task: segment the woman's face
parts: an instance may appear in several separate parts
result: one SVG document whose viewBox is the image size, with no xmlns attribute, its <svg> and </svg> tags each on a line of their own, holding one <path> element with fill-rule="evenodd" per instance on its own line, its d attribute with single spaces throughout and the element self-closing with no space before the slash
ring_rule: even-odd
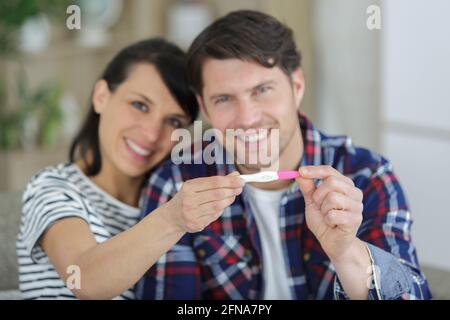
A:
<svg viewBox="0 0 450 320">
<path fill-rule="evenodd" d="M 93 104 L 96 112 L 100 114 L 99 131 L 100 148 L 102 159 L 102 169 L 109 168 L 117 170 L 130 177 L 136 178 L 145 174 L 167 156 L 176 142 L 171 142 L 171 135 L 174 129 L 189 126 L 189 118 L 180 107 L 162 80 L 157 70 L 153 65 L 141 63 L 132 67 L 126 80 L 116 88 L 115 92 L 110 92 L 105 81 L 101 80 L 96 83 L 93 96 Z"/>
</svg>

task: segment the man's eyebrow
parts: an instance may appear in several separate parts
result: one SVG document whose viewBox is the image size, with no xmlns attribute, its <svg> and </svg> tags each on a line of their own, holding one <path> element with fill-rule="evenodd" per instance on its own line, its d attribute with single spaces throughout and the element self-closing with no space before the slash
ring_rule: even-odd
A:
<svg viewBox="0 0 450 320">
<path fill-rule="evenodd" d="M 143 94 L 136 92 L 131 92 L 134 94 L 139 96 L 148 103 L 150 104 L 154 104 L 152 100 L 150 98 Z"/>
<path fill-rule="evenodd" d="M 245 92 L 251 92 L 260 87 L 270 84 L 276 84 L 276 81 L 274 80 L 268 80 L 260 83 L 251 88 L 245 90 Z M 217 98 L 225 96 L 229 96 L 232 94 L 226 93 L 219 93 L 211 96 L 209 99 L 211 101 Z"/>
<path fill-rule="evenodd" d="M 266 80 L 268 81 L 264 81 L 251 88 L 246 90 L 246 92 L 250 92 L 256 89 L 266 85 L 272 84 L 272 85 L 276 84 L 276 81 L 274 80 Z"/>
</svg>

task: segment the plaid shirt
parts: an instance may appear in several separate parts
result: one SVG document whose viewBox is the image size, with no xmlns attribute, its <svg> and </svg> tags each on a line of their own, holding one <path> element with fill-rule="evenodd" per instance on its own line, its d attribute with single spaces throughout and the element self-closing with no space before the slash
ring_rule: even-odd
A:
<svg viewBox="0 0 450 320">
<path fill-rule="evenodd" d="M 300 114 L 299 119 L 304 141 L 304 152 L 301 165 L 330 165 L 353 180 L 354 184 L 364 192 L 363 221 L 356 236 L 365 241 L 372 261 L 372 270 L 368 270 L 369 299 L 430 299 L 431 295 L 425 277 L 420 271 L 415 249 L 411 241 L 411 215 L 402 189 L 392 170 L 392 166 L 386 159 L 366 149 L 354 147 L 349 138 L 343 136 L 331 137 L 319 132 L 304 115 Z M 221 217 L 199 233 L 188 233 L 153 265 L 136 287 L 137 296 L 144 299 L 263 299 L 264 286 L 261 244 L 255 220 L 244 190 L 231 206 L 225 209 Z M 305 221 L 303 197 L 297 184 L 293 183 L 282 195 L 280 206 L 280 220 L 282 251 L 289 263 L 286 267 L 290 286 L 291 296 L 295 299 L 347 299 L 333 266 L 315 237 L 308 228 Z M 187 164 L 175 165 L 169 160 L 153 173 L 144 192 L 143 215 L 151 212 L 173 197 L 181 186 L 182 182 L 193 178 L 227 174 L 235 170 L 234 165 L 226 164 L 210 164 Z M 193 159 L 202 156 L 201 149 L 193 154 Z"/>
</svg>

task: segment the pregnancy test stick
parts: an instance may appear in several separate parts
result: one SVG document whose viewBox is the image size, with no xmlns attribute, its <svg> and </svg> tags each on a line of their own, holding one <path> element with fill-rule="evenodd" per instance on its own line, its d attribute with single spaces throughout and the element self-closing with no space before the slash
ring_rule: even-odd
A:
<svg viewBox="0 0 450 320">
<path fill-rule="evenodd" d="M 279 180 L 285 180 L 294 179 L 300 176 L 299 172 L 297 171 L 264 171 L 253 174 L 241 175 L 240 176 L 246 183 L 251 182 L 269 182 Z"/>
</svg>

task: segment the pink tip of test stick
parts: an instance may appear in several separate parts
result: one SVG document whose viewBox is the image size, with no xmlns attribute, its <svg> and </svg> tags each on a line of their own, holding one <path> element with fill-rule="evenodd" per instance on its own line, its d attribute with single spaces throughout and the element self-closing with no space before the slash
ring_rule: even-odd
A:
<svg viewBox="0 0 450 320">
<path fill-rule="evenodd" d="M 277 172 L 279 180 L 283 180 L 294 179 L 300 177 L 300 175 L 298 171 L 279 171 Z"/>
</svg>

